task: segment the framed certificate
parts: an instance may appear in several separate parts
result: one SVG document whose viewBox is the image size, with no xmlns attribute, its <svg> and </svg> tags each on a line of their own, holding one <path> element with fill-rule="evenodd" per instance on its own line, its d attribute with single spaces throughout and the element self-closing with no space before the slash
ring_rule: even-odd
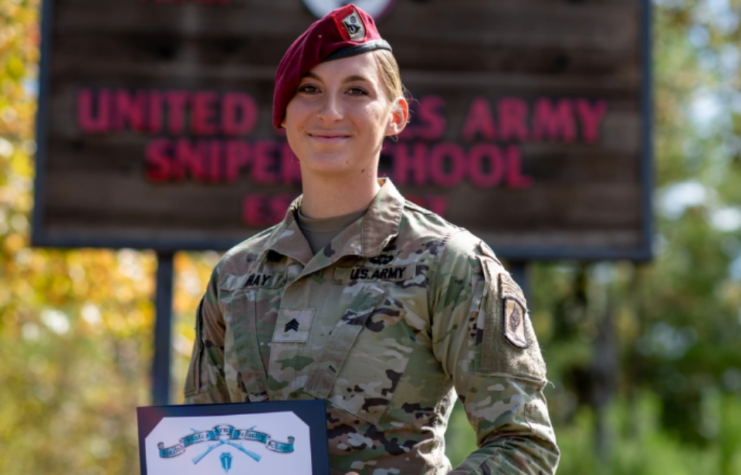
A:
<svg viewBox="0 0 741 475">
<path fill-rule="evenodd" d="M 326 475 L 329 471 L 329 462 L 325 407 L 325 402 L 320 400 L 251 403 L 137 407 L 141 475 L 216 475 L 234 473 L 249 473 L 253 475 L 272 475 L 288 473 L 295 475 Z"/>
</svg>

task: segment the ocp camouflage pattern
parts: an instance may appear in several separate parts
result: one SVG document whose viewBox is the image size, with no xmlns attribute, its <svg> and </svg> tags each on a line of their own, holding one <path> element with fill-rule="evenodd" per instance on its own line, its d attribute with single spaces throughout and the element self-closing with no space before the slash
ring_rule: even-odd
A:
<svg viewBox="0 0 741 475">
<path fill-rule="evenodd" d="M 326 398 L 331 474 L 355 471 L 364 475 L 413 474 L 554 474 L 560 456 L 542 392 L 546 383 L 545 368 L 529 317 L 524 319 L 527 348 L 519 348 L 507 341 L 504 299 L 515 298 L 524 305 L 522 294 L 491 251 L 474 235 L 403 199 L 388 179 L 364 216 L 341 233 L 315 257 L 293 218 L 301 197 L 290 208 L 284 221 L 231 249 L 216 266 L 197 315 L 197 336 L 185 388 L 187 404 Z M 444 454 L 444 431 L 457 394 L 463 404 L 480 448 L 453 470 Z"/>
</svg>

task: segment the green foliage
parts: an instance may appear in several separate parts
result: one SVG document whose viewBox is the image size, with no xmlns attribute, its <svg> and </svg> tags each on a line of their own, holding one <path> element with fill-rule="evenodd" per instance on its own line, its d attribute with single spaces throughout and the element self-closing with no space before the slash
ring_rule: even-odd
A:
<svg viewBox="0 0 741 475">
<path fill-rule="evenodd" d="M 65 473 L 90 474 L 137 473 L 138 466 L 135 407 L 149 403 L 149 377 L 152 352 L 154 255 L 148 252 L 93 250 L 72 251 L 32 249 L 29 244 L 33 170 L 36 63 L 38 59 L 38 1 L 0 0 L 0 362 L 0 473 Z M 176 260 L 177 280 L 175 311 L 188 314 L 191 322 L 177 327 L 176 351 L 180 373 L 184 375 L 183 354 L 190 353 L 193 337 L 193 312 L 215 260 L 213 252 L 195 256 L 179 255 Z"/>
<path fill-rule="evenodd" d="M 577 415 L 574 424 L 562 430 L 560 435 L 563 458 L 559 470 L 559 474 L 582 474 L 586 473 L 610 475 L 661 475 L 669 473 L 678 475 L 705 474 L 717 473 L 718 461 L 718 451 L 714 449 L 703 450 L 685 446 L 670 437 L 661 428 L 657 419 L 658 403 L 653 397 L 643 397 L 630 409 L 624 404 L 612 404 L 609 416 L 613 430 L 611 434 L 615 448 L 606 464 L 594 455 L 592 444 L 594 420 L 592 411 L 580 410 Z"/>
</svg>

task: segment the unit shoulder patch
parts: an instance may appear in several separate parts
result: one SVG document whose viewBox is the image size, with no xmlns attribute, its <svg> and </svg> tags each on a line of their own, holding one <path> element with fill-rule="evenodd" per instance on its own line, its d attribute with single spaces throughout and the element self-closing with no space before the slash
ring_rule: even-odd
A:
<svg viewBox="0 0 741 475">
<path fill-rule="evenodd" d="M 503 318 L 504 334 L 507 341 L 518 349 L 527 349 L 530 345 L 527 339 L 526 332 L 525 321 L 527 314 L 522 304 L 516 298 L 507 298 L 503 300 Z"/>
<path fill-rule="evenodd" d="M 486 294 L 482 308 L 484 328 L 478 357 L 478 371 L 490 374 L 495 373 L 511 375 L 545 383 L 545 367 L 535 333 L 529 318 L 526 302 L 522 291 L 510 275 L 489 258 L 481 258 L 490 292 Z"/>
<path fill-rule="evenodd" d="M 503 333 L 506 339 L 510 344 L 519 349 L 527 349 L 530 345 L 527 336 L 526 320 L 528 317 L 528 312 L 525 303 L 524 296 L 520 288 L 506 272 L 499 275 L 500 292 L 500 296 L 502 303 L 502 314 Z"/>
</svg>

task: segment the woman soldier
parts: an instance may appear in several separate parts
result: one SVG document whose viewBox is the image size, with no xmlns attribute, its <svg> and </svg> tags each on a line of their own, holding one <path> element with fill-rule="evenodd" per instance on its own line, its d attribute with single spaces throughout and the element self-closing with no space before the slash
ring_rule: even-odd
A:
<svg viewBox="0 0 741 475">
<path fill-rule="evenodd" d="M 331 469 L 333 474 L 546 474 L 555 472 L 559 455 L 542 390 L 546 383 L 545 368 L 522 294 L 489 247 L 466 230 L 452 225 L 433 213 L 404 200 L 390 180 L 376 177 L 383 137 L 401 134 L 409 115 L 397 65 L 388 43 L 381 39 L 371 16 L 351 4 L 333 11 L 315 23 L 289 47 L 276 72 L 273 119 L 275 127 L 283 127 L 301 166 L 303 193 L 290 207 L 283 221 L 229 250 L 217 265 L 197 315 L 197 336 L 185 388 L 186 404 L 215 403 L 319 398 L 326 400 Z M 477 433 L 478 449 L 453 471 L 444 453 L 444 434 L 456 393 Z"/>
</svg>

